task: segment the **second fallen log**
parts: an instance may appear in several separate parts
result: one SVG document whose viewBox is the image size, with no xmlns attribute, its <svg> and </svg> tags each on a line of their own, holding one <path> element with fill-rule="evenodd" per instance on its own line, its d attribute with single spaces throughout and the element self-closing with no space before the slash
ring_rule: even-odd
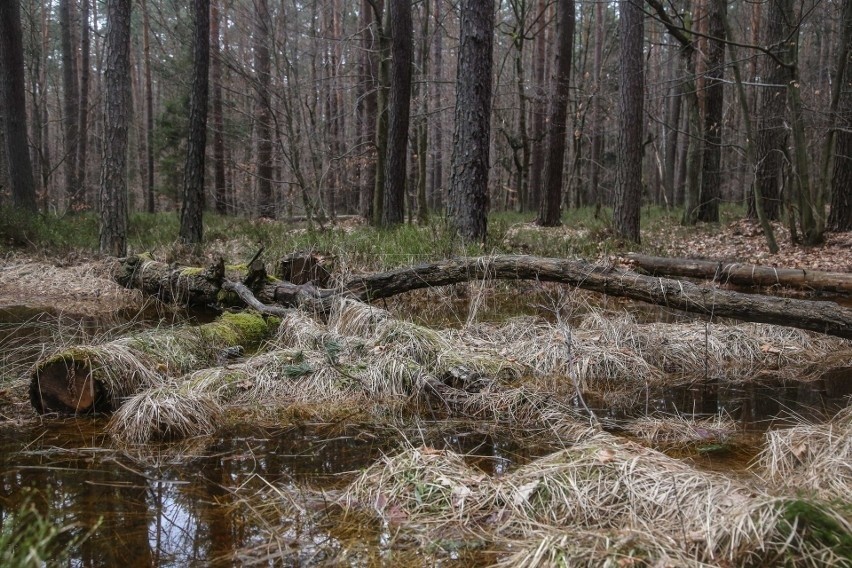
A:
<svg viewBox="0 0 852 568">
<path fill-rule="evenodd" d="M 804 290 L 852 294 L 852 274 L 829 272 L 795 268 L 781 268 L 732 262 L 678 258 L 656 257 L 629 252 L 625 257 L 639 268 L 655 276 L 700 278 L 717 282 L 748 286 L 781 286 Z"/>
<path fill-rule="evenodd" d="M 183 326 L 167 330 L 159 329 L 151 330 L 98 345 L 81 346 L 64 349 L 38 361 L 31 373 L 30 388 L 30 401 L 38 413 L 55 412 L 73 413 L 106 412 L 115 410 L 125 398 L 143 389 L 156 385 L 164 376 L 177 375 L 201 368 L 221 363 L 235 348 L 254 349 L 276 330 L 279 320 L 248 312 L 233 314 L 224 314 L 214 322 L 198 326 Z"/>
</svg>

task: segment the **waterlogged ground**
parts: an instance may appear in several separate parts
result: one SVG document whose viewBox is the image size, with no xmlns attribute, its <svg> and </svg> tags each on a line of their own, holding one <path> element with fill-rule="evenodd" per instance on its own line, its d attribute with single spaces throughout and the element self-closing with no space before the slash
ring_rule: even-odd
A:
<svg viewBox="0 0 852 568">
<path fill-rule="evenodd" d="M 457 426 L 443 427 L 424 425 L 424 432 L 381 431 L 369 426 L 350 425 L 345 428 L 315 425 L 273 430 L 246 427 L 223 432 L 215 437 L 176 445 L 151 446 L 133 454 L 112 448 L 110 440 L 103 434 L 103 420 L 66 419 L 18 427 L 0 426 L 0 510 L 4 515 L 20 506 L 28 498 L 59 525 L 75 525 L 74 534 L 93 532 L 76 555 L 81 566 L 145 566 L 230 565 L 232 556 L 258 539 L 260 529 L 249 508 L 239 504 L 240 497 L 270 486 L 292 485 L 315 489 L 340 487 L 381 456 L 407 442 L 469 454 L 470 463 L 494 476 L 547 450 L 520 446 L 510 438 Z M 294 542 L 293 546 L 307 546 L 309 542 Z"/>
<path fill-rule="evenodd" d="M 290 519 L 288 532 L 278 537 L 291 554 L 253 560 L 265 565 L 287 562 L 313 563 L 315 550 L 356 545 L 374 549 L 373 560 L 391 561 L 393 542 L 387 524 L 348 518 L 332 503 L 316 503 L 317 491 L 341 489 L 381 457 L 414 447 L 445 449 L 466 455 L 469 464 L 491 477 L 499 477 L 536 458 L 559 449 L 554 440 L 487 422 L 443 422 L 424 419 L 405 427 L 383 427 L 372 424 L 302 424 L 288 427 L 230 426 L 214 436 L 132 449 L 118 447 L 104 432 L 105 418 L 39 418 L 30 412 L 20 389 L 0 386 L 0 520 L 29 502 L 60 526 L 72 526 L 71 535 L 90 535 L 74 554 L 75 566 L 229 566 L 268 540 L 271 527 L 284 522 L 253 510 L 260 504 L 250 498 L 276 488 L 287 488 L 290 500 L 302 490 L 313 496 L 294 508 L 306 511 L 304 524 L 299 518 Z M 652 445 L 702 470 L 721 472 L 736 478 L 749 478 L 748 468 L 762 441 L 762 431 L 796 419 L 822 420 L 846 406 L 852 385 L 845 374 L 809 382 L 781 381 L 770 376 L 738 385 L 697 382 L 691 386 L 646 392 L 640 415 L 689 420 L 721 416 L 735 426 L 724 434 L 700 430 L 693 444 L 656 444 L 645 441 L 634 426 L 638 415 L 613 410 L 590 394 L 585 398 L 607 430 L 620 437 Z M 43 352 L 72 339 L 89 340 L 106 332 L 117 334 L 156 324 L 205 320 L 205 316 L 150 311 L 84 317 L 19 306 L 0 308 L 0 360 L 4 382 L 21 374 Z M 531 314 L 548 317 L 547 295 L 520 307 L 515 296 L 490 296 L 477 316 L 495 321 L 510 316 Z M 431 309 L 413 313 L 417 320 L 435 325 L 463 325 L 471 298 L 453 298 L 439 320 Z M 639 309 L 642 321 L 679 321 L 683 316 L 669 311 Z M 494 558 L 484 549 L 467 555 L 447 555 L 462 565 L 491 562 Z M 329 510 L 329 523 L 319 527 L 308 519 L 317 506 Z"/>
</svg>

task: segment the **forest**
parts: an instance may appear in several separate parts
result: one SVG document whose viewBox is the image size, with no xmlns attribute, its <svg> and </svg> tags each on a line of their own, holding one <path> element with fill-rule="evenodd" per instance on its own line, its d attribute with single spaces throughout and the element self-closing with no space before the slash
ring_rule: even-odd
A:
<svg viewBox="0 0 852 568">
<path fill-rule="evenodd" d="M 0 566 L 521 566 L 852 567 L 852 68 L 852 0 L 280 0 L 0 0 Z"/>
<path fill-rule="evenodd" d="M 684 224 L 719 221 L 719 203 L 745 204 L 749 216 L 760 220 L 773 250 L 770 221 L 785 217 L 795 239 L 811 245 L 821 243 L 825 230 L 848 231 L 852 226 L 848 122 L 852 106 L 848 61 L 850 17 L 843 1 L 811 1 L 636 3 L 511 0 L 464 13 L 454 2 L 312 2 L 117 2 L 20 0 L 4 6 L 4 83 L 2 140 L 10 147 L 0 158 L 3 203 L 54 214 L 92 210 L 111 220 L 125 211 L 182 211 L 181 238 L 190 243 L 201 239 L 200 211 L 253 217 L 327 219 L 359 214 L 380 227 L 445 215 L 467 240 L 483 240 L 486 211 L 528 211 L 544 226 L 558 225 L 563 207 L 613 207 L 612 226 L 618 234 L 637 242 L 642 203 L 682 208 Z M 462 169 L 463 157 L 480 166 Z"/>
</svg>

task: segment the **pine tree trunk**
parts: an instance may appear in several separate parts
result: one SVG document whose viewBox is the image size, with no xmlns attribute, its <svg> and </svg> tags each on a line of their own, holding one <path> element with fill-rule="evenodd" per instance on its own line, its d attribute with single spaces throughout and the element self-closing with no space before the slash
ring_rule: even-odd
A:
<svg viewBox="0 0 852 568">
<path fill-rule="evenodd" d="M 385 170 L 385 185 L 382 217 L 384 226 L 393 226 L 403 222 L 406 184 L 406 170 L 408 154 L 408 132 L 410 115 L 412 66 L 413 60 L 413 29 L 411 4 L 409 0 L 389 0 L 391 48 L 392 55 L 390 88 L 388 106 L 388 128 Z"/>
<path fill-rule="evenodd" d="M 574 0 L 560 0 L 557 6 L 557 44 L 556 63 L 557 69 L 553 88 L 547 133 L 546 157 L 544 179 L 544 192 L 537 224 L 551 227 L 560 225 L 562 193 L 562 181 L 567 131 L 567 114 L 570 91 L 570 74 L 572 63 L 572 53 L 575 19 Z"/>
<path fill-rule="evenodd" d="M 417 157 L 417 219 L 420 224 L 424 224 L 428 221 L 427 182 L 428 127 L 429 101 L 429 86 L 428 75 L 430 46 L 429 41 L 429 27 L 431 7 L 430 0 L 424 0 L 421 16 L 421 33 L 419 51 L 420 58 L 419 65 L 421 80 L 417 87 L 417 94 L 414 98 L 420 101 L 419 117 L 417 121 L 416 135 L 417 145 L 416 151 Z"/>
<path fill-rule="evenodd" d="M 448 197 L 448 219 L 451 227 L 464 240 L 470 242 L 484 242 L 487 228 L 492 72 L 492 47 L 494 31 L 494 3 L 490 0 L 462 0 L 460 4 L 460 41 L 457 72 L 457 87 L 452 162 L 452 173 Z"/>
<path fill-rule="evenodd" d="M 90 193 L 87 189 L 88 183 L 88 170 L 87 166 L 88 158 L 89 100 L 90 66 L 90 0 L 82 0 L 81 23 L 81 45 L 80 78 L 79 121 L 79 141 L 76 180 L 78 184 L 80 193 L 80 202 L 85 203 L 91 203 Z"/>
<path fill-rule="evenodd" d="M 77 61 L 77 47 L 73 40 L 73 18 L 71 0 L 60 0 L 59 6 L 63 79 L 63 125 L 65 138 L 64 153 L 64 188 L 68 207 L 73 211 L 78 209 L 81 205 L 77 177 L 77 165 L 79 142 L 78 122 L 79 118 L 79 91 Z"/>
<path fill-rule="evenodd" d="M 542 188 L 542 175 L 544 170 L 545 154 L 545 125 L 547 116 L 548 98 L 548 83 L 546 75 L 547 46 L 549 37 L 547 24 L 547 0 L 538 0 L 537 11 L 537 19 L 542 24 L 535 38 L 533 64 L 533 72 L 536 97 L 532 112 L 532 140 L 530 169 L 526 200 L 523 205 L 524 210 L 538 211 L 541 202 Z"/>
<path fill-rule="evenodd" d="M 100 184 L 100 252 L 118 257 L 127 256 L 127 178 L 128 126 L 131 107 L 130 46 L 131 0 L 107 0 L 107 24 L 104 80 L 105 122 L 103 156 Z"/>
<path fill-rule="evenodd" d="M 595 24 L 593 62 L 593 85 L 594 93 L 592 97 L 591 121 L 590 166 L 590 200 L 599 206 L 603 201 L 600 187 L 600 177 L 603 146 L 603 127 L 601 82 L 604 36 L 604 4 L 595 2 Z"/>
<path fill-rule="evenodd" d="M 215 211 L 221 215 L 228 214 L 225 168 L 225 154 L 223 108 L 221 56 L 219 24 L 220 17 L 219 8 L 219 0 L 211 0 L 210 29 L 211 68 L 213 129 L 213 154 Z"/>
<path fill-rule="evenodd" d="M 724 104 L 724 99 L 725 31 L 725 22 L 727 7 L 727 0 L 709 0 L 710 8 L 708 15 L 708 34 L 712 39 L 707 40 L 707 59 L 705 75 L 704 155 L 703 155 L 700 199 L 698 206 L 698 220 L 706 222 L 719 222 L 719 201 L 722 182 L 721 169 L 722 132 Z"/>
<path fill-rule="evenodd" d="M 377 118 L 375 143 L 376 149 L 376 167 L 375 184 L 373 192 L 373 203 L 371 220 L 374 225 L 381 226 L 384 222 L 384 216 L 386 181 L 386 165 L 388 146 L 388 99 L 390 76 L 391 39 L 389 35 L 390 25 L 390 9 L 380 1 L 375 4 L 384 10 L 376 11 L 376 20 L 379 51 L 379 58 L 377 110 L 376 114 Z"/>
<path fill-rule="evenodd" d="M 209 58 L 210 14 L 210 0 L 194 0 L 194 47 L 193 78 L 190 105 L 189 133 L 183 183 L 184 195 L 181 217 L 180 236 L 183 242 L 191 244 L 201 243 L 202 237 L 202 213 L 204 204 L 205 156 L 207 126 Z"/>
<path fill-rule="evenodd" d="M 444 207 L 443 142 L 444 138 L 443 113 L 437 112 L 430 121 L 433 129 L 431 138 L 432 158 L 431 177 L 429 195 L 429 203 L 433 211 L 439 211 Z M 442 17 L 443 0 L 434 0 L 434 43 L 433 72 L 434 80 L 432 84 L 431 95 L 433 102 L 432 108 L 438 109 L 441 105 L 441 86 L 443 78 L 443 34 Z"/>
<path fill-rule="evenodd" d="M 150 27 L 147 0 L 141 0 L 143 27 L 143 48 L 145 83 L 145 141 L 146 152 L 145 185 L 144 189 L 146 210 L 150 214 L 156 212 L 156 204 L 154 190 L 154 158 L 153 137 L 154 127 L 153 104 L 153 97 L 150 50 Z"/>
<path fill-rule="evenodd" d="M 32 212 L 36 212 L 35 186 L 27 141 L 26 107 L 24 87 L 25 83 L 24 72 L 23 50 L 19 0 L 6 0 L 0 3 L 0 71 L 0 95 L 4 100 L 5 148 L 13 206 Z"/>
<path fill-rule="evenodd" d="M 848 58 L 852 52 L 852 1 L 843 3 L 843 31 L 837 57 L 838 63 L 838 75 L 835 79 L 838 90 L 836 128 L 834 132 L 833 170 L 831 178 L 831 206 L 827 226 L 831 231 L 852 231 L 852 67 Z"/>
<path fill-rule="evenodd" d="M 619 102 L 619 149 L 615 202 L 613 214 L 614 227 L 617 234 L 622 237 L 634 242 L 640 242 L 640 208 L 642 192 L 642 144 L 644 88 L 643 67 L 643 33 L 644 27 L 642 7 L 637 4 L 638 0 L 619 0 L 621 15 L 619 24 L 621 36 L 620 53 L 621 66 Z"/>
<path fill-rule="evenodd" d="M 271 81 L 271 64 L 269 44 L 271 20 L 267 0 L 255 0 L 254 29 L 253 43 L 256 87 L 255 118 L 255 129 L 257 141 L 257 179 L 258 213 L 261 217 L 275 218 L 276 210 L 272 187 L 273 170 L 272 166 L 271 111 L 270 85 Z"/>
<path fill-rule="evenodd" d="M 763 198 L 764 211 L 768 219 L 773 220 L 778 219 L 781 211 L 780 179 L 783 166 L 787 134 L 786 114 L 787 98 L 787 85 L 792 79 L 790 69 L 766 55 L 762 79 L 767 85 L 760 89 L 760 109 L 758 113 L 756 140 L 756 182 L 760 187 Z M 763 44 L 770 46 L 774 54 L 782 61 L 789 61 L 788 45 L 786 41 L 791 31 L 792 22 L 785 22 L 782 3 L 790 0 L 769 0 L 765 23 Z M 749 202 L 749 217 L 756 217 L 753 197 Z"/>
<path fill-rule="evenodd" d="M 363 31 L 362 42 L 362 49 L 360 57 L 361 77 L 359 89 L 359 101 L 360 139 L 361 151 L 363 155 L 360 176 L 359 213 L 367 219 L 372 218 L 373 194 L 376 183 L 376 132 L 378 93 L 378 44 L 377 37 L 379 25 L 369 0 L 362 0 L 360 25 Z"/>
</svg>

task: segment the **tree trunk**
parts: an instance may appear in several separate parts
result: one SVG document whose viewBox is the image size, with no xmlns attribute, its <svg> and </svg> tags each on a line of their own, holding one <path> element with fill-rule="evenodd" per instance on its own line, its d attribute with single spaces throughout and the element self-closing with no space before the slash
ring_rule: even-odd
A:
<svg viewBox="0 0 852 568">
<path fill-rule="evenodd" d="M 770 0 L 766 14 L 763 44 L 769 46 L 775 58 L 766 56 L 762 81 L 767 84 L 760 89 L 761 105 L 758 113 L 756 139 L 756 182 L 760 187 L 763 198 L 764 212 L 768 219 L 775 220 L 779 218 L 781 207 L 780 182 L 784 160 L 787 132 L 786 115 L 787 97 L 788 91 L 787 86 L 792 79 L 791 69 L 785 63 L 790 61 L 790 45 L 788 40 L 794 23 L 785 21 L 785 15 L 788 11 L 781 5 L 791 0 Z M 749 200 L 749 216 L 756 217 L 753 200 Z"/>
<path fill-rule="evenodd" d="M 722 182 L 721 167 L 722 133 L 724 102 L 724 77 L 726 28 L 725 23 L 727 4 L 726 0 L 709 0 L 710 8 L 708 15 L 708 33 L 711 37 L 707 42 L 705 81 L 704 150 L 702 165 L 701 192 L 698 207 L 698 220 L 705 222 L 719 222 L 719 203 Z"/>
<path fill-rule="evenodd" d="M 77 47 L 73 39 L 73 19 L 71 0 L 60 0 L 59 5 L 63 78 L 63 123 L 65 139 L 64 152 L 64 173 L 65 192 L 68 207 L 73 211 L 78 210 L 81 205 L 80 200 L 80 193 L 77 181 L 77 164 L 79 144 L 79 91 L 77 61 Z"/>
<path fill-rule="evenodd" d="M 388 106 L 388 129 L 385 168 L 385 185 L 382 216 L 382 226 L 398 225 L 404 221 L 404 212 L 406 181 L 406 169 L 408 154 L 408 134 L 411 98 L 411 81 L 413 57 L 413 34 L 412 11 L 410 0 L 389 0 L 391 47 L 391 76 Z"/>
<path fill-rule="evenodd" d="M 77 346 L 40 359 L 31 374 L 30 387 L 30 402 L 38 413 L 57 412 L 79 414 L 114 411 L 130 396 L 145 389 L 162 384 L 166 377 L 176 377 L 189 371 L 222 364 L 232 352 L 237 353 L 255 348 L 277 329 L 279 320 L 265 318 L 258 313 L 223 314 L 216 322 L 194 327 L 188 326 L 172 329 L 157 329 L 137 334 L 99 345 Z"/>
<path fill-rule="evenodd" d="M 852 231 L 852 71 L 850 59 L 852 55 L 852 2 L 846 1 L 843 5 L 842 25 L 837 54 L 837 66 L 835 70 L 831 106 L 833 128 L 829 133 L 829 139 L 826 145 L 822 176 L 824 185 L 830 185 L 831 203 L 827 226 L 830 231 Z M 832 171 L 828 181 L 830 168 Z"/>
<path fill-rule="evenodd" d="M 375 185 L 373 191 L 372 223 L 377 226 L 381 226 L 384 221 L 384 216 L 386 180 L 386 165 L 388 146 L 388 96 L 390 77 L 391 40 L 389 36 L 390 22 L 390 11 L 381 0 L 374 4 L 374 10 L 378 32 L 379 57 L 377 111 L 377 117 L 375 142 L 376 150 L 376 168 Z"/>
<path fill-rule="evenodd" d="M 204 204 L 205 156 L 207 126 L 210 24 L 210 0 L 194 0 L 194 50 L 193 77 L 190 104 L 189 131 L 183 185 L 183 205 L 181 211 L 180 238 L 184 243 L 193 244 L 201 243 L 202 237 L 202 213 Z"/>
<path fill-rule="evenodd" d="M 640 239 L 640 210 L 642 191 L 642 144 L 644 88 L 643 67 L 644 16 L 641 5 L 637 5 L 638 0 L 620 0 L 619 5 L 621 12 L 619 25 L 621 34 L 620 52 L 622 69 L 620 77 L 619 114 L 619 149 L 615 203 L 613 213 L 614 229 L 619 236 L 638 243 Z"/>
<path fill-rule="evenodd" d="M 590 198 L 597 206 L 603 203 L 600 186 L 600 177 L 603 146 L 603 116 L 602 103 L 603 99 L 601 77 L 603 61 L 603 48 L 605 31 L 604 22 L 605 6 L 599 2 L 595 4 L 595 23 L 593 65 L 593 90 L 591 116 L 590 171 Z"/>
<path fill-rule="evenodd" d="M 272 150 L 271 127 L 272 120 L 270 87 L 271 79 L 271 63 L 269 45 L 271 20 L 267 0 L 255 0 L 254 29 L 253 43 L 256 90 L 255 113 L 257 148 L 257 177 L 258 213 L 261 217 L 275 218 L 276 214 L 275 200 L 272 189 Z"/>
<path fill-rule="evenodd" d="M 127 176 L 128 126 L 131 103 L 130 45 L 131 0 L 107 0 L 106 68 L 104 72 L 105 82 L 105 124 L 103 154 L 100 185 L 100 253 L 120 257 L 125 256 L 127 249 Z"/>
<path fill-rule="evenodd" d="M 367 219 L 372 218 L 373 193 L 376 182 L 376 134 L 378 87 L 377 75 L 379 62 L 377 50 L 378 46 L 377 35 L 379 26 L 372 10 L 369 0 L 362 0 L 360 25 L 363 32 L 360 60 L 361 74 L 359 105 L 360 136 L 361 154 L 365 157 L 361 159 L 360 182 L 359 213 Z"/>
<path fill-rule="evenodd" d="M 255 289 L 256 298 L 266 304 L 299 305 L 327 312 L 339 297 L 353 298 L 361 301 L 374 301 L 414 290 L 460 283 L 480 279 L 526 280 L 561 283 L 592 291 L 664 306 L 712 318 L 727 317 L 747 321 L 798 328 L 852 339 L 852 310 L 830 302 L 761 296 L 698 286 L 689 282 L 648 276 L 582 261 L 528 256 L 498 255 L 498 256 L 460 258 L 355 277 L 337 289 L 318 289 L 308 284 L 299 286 L 280 281 L 271 282 L 266 278 L 260 279 Z M 198 279 L 199 270 L 175 267 L 138 257 L 124 259 L 124 269 L 118 278 L 120 283 L 142 289 L 146 293 L 159 293 L 161 298 L 179 294 L 183 301 L 198 302 L 218 295 L 217 279 L 208 275 L 203 281 Z"/>
<path fill-rule="evenodd" d="M 567 131 L 567 109 L 570 93 L 570 78 L 575 21 L 575 9 L 573 0 L 560 0 L 557 6 L 557 34 L 556 75 L 552 86 L 553 90 L 547 130 L 547 138 L 543 196 L 537 224 L 552 227 L 560 225 L 562 193 L 562 180 Z"/>
<path fill-rule="evenodd" d="M 76 179 L 79 189 L 81 202 L 91 204 L 90 193 L 87 189 L 88 183 L 88 170 L 87 166 L 88 158 L 89 100 L 90 64 L 90 0 L 82 0 L 81 23 L 81 45 L 80 78 L 79 121 L 79 141 Z"/>
<path fill-rule="evenodd" d="M 698 278 L 716 282 L 747 286 L 779 286 L 812 291 L 852 294 L 852 275 L 843 273 L 834 273 L 803 269 L 789 269 L 718 261 L 646 256 L 641 254 L 631 253 L 626 256 L 631 263 L 655 276 L 668 276 Z"/>
<path fill-rule="evenodd" d="M 419 117 L 417 121 L 416 134 L 417 146 L 416 150 L 417 158 L 417 219 L 419 224 L 427 224 L 429 213 L 427 195 L 427 172 L 429 99 L 429 85 L 428 76 L 430 45 L 429 40 L 429 27 L 431 7 L 430 0 L 424 0 L 421 16 L 420 58 L 419 69 L 421 80 L 416 89 L 417 94 L 415 98 L 420 101 Z"/>
<path fill-rule="evenodd" d="M 432 126 L 433 132 L 431 138 L 431 178 L 429 192 L 429 205 L 433 211 L 440 211 L 444 206 L 443 151 L 444 129 L 443 112 L 438 111 L 427 123 Z M 433 36 L 434 40 L 433 75 L 434 79 L 431 86 L 432 107 L 438 110 L 441 106 L 441 87 L 443 80 L 443 0 L 434 0 L 434 29 Z"/>
<path fill-rule="evenodd" d="M 448 218 L 451 228 L 464 240 L 470 242 L 484 242 L 487 228 L 492 76 L 492 46 L 494 31 L 494 3 L 490 0 L 462 0 L 460 7 L 460 41 L 457 72 L 457 86 L 451 180 L 448 195 Z"/>
<path fill-rule="evenodd" d="M 6 207 L 5 198 L 6 191 L 9 186 L 9 179 L 8 174 L 9 170 L 6 152 L 5 120 L 3 118 L 5 114 L 4 106 L 6 101 L 3 97 L 0 97 L 0 207 Z M 0 69 L 1 74 L 3 69 Z"/>
<path fill-rule="evenodd" d="M 21 21 L 19 0 L 5 0 L 0 3 L 0 95 L 3 99 L 3 112 L 6 160 L 11 188 L 13 206 L 31 212 L 36 212 L 35 185 L 29 151 L 26 116 L 26 107 L 24 87 L 25 83 Z"/>
<path fill-rule="evenodd" d="M 211 68 L 213 125 L 213 147 L 214 189 L 215 211 L 222 216 L 228 213 L 228 206 L 225 170 L 225 154 L 223 108 L 222 79 L 222 72 L 219 24 L 220 15 L 219 10 L 219 0 L 211 0 L 210 28 Z"/>
<path fill-rule="evenodd" d="M 145 113 L 146 121 L 145 128 L 146 150 L 145 187 L 144 191 L 145 197 L 146 211 L 153 214 L 156 210 L 156 204 L 154 190 L 154 159 L 153 136 L 154 129 L 153 100 L 150 47 L 150 30 L 147 0 L 141 0 L 143 27 L 143 48 L 145 83 Z"/>
</svg>

